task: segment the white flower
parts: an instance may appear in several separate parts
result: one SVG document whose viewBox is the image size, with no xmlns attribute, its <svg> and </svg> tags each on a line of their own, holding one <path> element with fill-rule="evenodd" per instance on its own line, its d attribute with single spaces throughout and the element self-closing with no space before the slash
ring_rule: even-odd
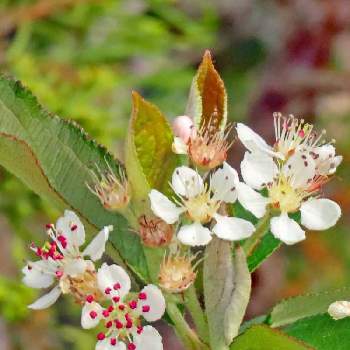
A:
<svg viewBox="0 0 350 350">
<path fill-rule="evenodd" d="M 221 203 L 234 203 L 237 198 L 237 194 L 236 187 L 239 183 L 237 172 L 225 162 L 222 168 L 217 169 L 211 177 L 209 185 L 205 184 L 203 180 L 197 172 L 190 168 L 183 166 L 175 169 L 172 178 L 172 187 L 178 198 L 173 202 L 157 190 L 152 190 L 149 195 L 153 212 L 159 217 L 169 224 L 173 224 L 179 220 L 181 214 L 186 214 L 193 223 L 181 226 L 177 236 L 180 241 L 184 244 L 193 246 L 204 245 L 208 244 L 212 237 L 212 232 L 220 238 L 228 240 L 239 240 L 249 237 L 255 230 L 254 226 L 248 221 L 238 218 L 217 214 Z M 204 225 L 210 223 L 214 219 L 216 223 L 211 230 Z"/>
<path fill-rule="evenodd" d="M 55 226 L 51 224 L 47 226 L 47 232 L 51 240 L 51 242 L 45 244 L 43 248 L 36 247 L 32 244 L 31 249 L 42 259 L 34 262 L 30 262 L 21 270 L 24 274 L 23 281 L 27 286 L 40 289 L 49 287 L 55 284 L 55 287 L 47 294 L 43 296 L 28 307 L 35 309 L 43 309 L 48 307 L 55 303 L 61 293 L 72 293 L 79 301 L 86 295 L 80 295 L 82 291 L 93 292 L 93 283 L 95 270 L 93 261 L 100 259 L 105 249 L 105 245 L 112 227 L 104 227 L 84 250 L 81 254 L 80 248 L 85 242 L 85 231 L 82 223 L 74 212 L 66 210 L 63 217 L 59 218 Z M 85 260 L 84 257 L 88 257 L 92 260 Z"/>
<path fill-rule="evenodd" d="M 332 144 L 334 140 L 326 144 L 323 138 L 325 134 L 325 129 L 319 135 L 314 129 L 313 125 L 305 123 L 303 119 L 298 119 L 291 115 L 286 117 L 278 113 L 274 113 L 275 142 L 273 146 L 268 145 L 264 139 L 247 126 L 239 122 L 236 127 L 238 137 L 245 147 L 256 156 L 262 153 L 271 157 L 286 160 L 296 152 L 300 151 L 311 156 L 315 160 L 316 175 L 325 176 L 334 174 L 338 165 L 342 162 L 342 157 L 336 155 L 335 148 Z"/>
<path fill-rule="evenodd" d="M 173 145 L 172 147 L 174 152 L 178 154 L 187 154 L 195 165 L 201 168 L 209 169 L 213 169 L 221 165 L 227 159 L 227 150 L 231 147 L 232 143 L 227 140 L 232 129 L 232 126 L 228 126 L 225 130 L 218 129 L 215 125 L 211 125 L 211 123 L 204 123 L 197 129 L 194 125 L 192 120 L 187 116 L 178 116 L 173 123 L 173 130 L 175 135 Z"/>
<path fill-rule="evenodd" d="M 345 318 L 350 316 L 350 302 L 348 301 L 336 301 L 329 306 L 328 311 L 328 312 L 333 319 L 337 320 Z"/>
<path fill-rule="evenodd" d="M 155 328 L 149 326 L 143 327 L 141 321 L 141 315 L 147 322 L 153 322 L 161 319 L 165 311 L 165 300 L 159 288 L 154 285 L 148 285 L 143 288 L 136 298 L 129 295 L 131 283 L 129 276 L 120 266 L 103 264 L 97 273 L 97 280 L 99 289 L 107 304 L 103 307 L 92 298 L 86 301 L 82 311 L 81 322 L 83 328 L 88 329 L 96 327 L 100 321 L 104 321 L 105 331 L 97 335 L 98 343 L 97 341 L 96 350 L 127 349 L 154 350 L 162 350 L 163 348 L 161 337 Z M 127 348 L 125 342 L 128 342 Z"/>
<path fill-rule="evenodd" d="M 278 238 L 287 244 L 293 244 L 305 239 L 305 233 L 298 223 L 287 215 L 301 210 L 301 224 L 311 230 L 325 230 L 335 225 L 341 215 L 341 210 L 338 204 L 328 199 L 315 197 L 325 180 L 323 177 L 317 175 L 317 164 L 313 157 L 307 153 L 297 152 L 290 156 L 286 162 L 277 164 L 271 156 L 261 153 L 246 153 L 241 164 L 242 176 L 246 184 L 241 183 L 237 188 L 238 199 L 245 208 L 250 211 L 257 217 L 261 217 L 265 214 L 268 204 L 281 212 L 280 216 L 271 218 L 271 232 Z M 268 189 L 268 197 L 264 197 L 257 190 Z"/>
</svg>

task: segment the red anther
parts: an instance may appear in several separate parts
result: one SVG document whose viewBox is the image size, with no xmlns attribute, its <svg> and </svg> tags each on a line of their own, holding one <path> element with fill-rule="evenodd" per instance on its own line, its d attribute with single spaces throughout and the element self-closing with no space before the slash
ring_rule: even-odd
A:
<svg viewBox="0 0 350 350">
<path fill-rule="evenodd" d="M 43 253 L 42 250 L 39 246 L 36 251 L 36 255 L 40 257 L 44 254 Z"/>
<path fill-rule="evenodd" d="M 119 310 L 123 311 L 125 309 L 125 305 L 123 304 L 122 304 L 118 306 Z"/>
<path fill-rule="evenodd" d="M 46 229 L 50 229 L 53 228 L 53 224 L 50 223 L 45 225 Z"/>
<path fill-rule="evenodd" d="M 132 328 L 133 324 L 131 320 L 127 320 L 126 327 L 128 329 Z"/>
<path fill-rule="evenodd" d="M 107 310 L 109 311 L 107 312 L 111 312 L 109 313 L 113 312 L 114 308 L 112 305 L 110 306 L 109 306 Z"/>
<path fill-rule="evenodd" d="M 86 297 L 86 301 L 89 303 L 92 303 L 95 299 L 94 295 L 89 295 Z"/>
<path fill-rule="evenodd" d="M 125 314 L 125 318 L 127 321 L 131 321 L 130 315 L 127 313 Z"/>
<path fill-rule="evenodd" d="M 30 245 L 30 248 L 35 249 L 36 247 L 35 243 L 33 241 Z"/>
<path fill-rule="evenodd" d="M 150 306 L 148 305 L 144 305 L 142 308 L 142 312 L 146 312 L 145 313 L 150 311 Z"/>
<path fill-rule="evenodd" d="M 112 289 L 108 287 L 105 289 L 105 294 L 109 295 L 111 293 Z"/>
<path fill-rule="evenodd" d="M 93 311 L 92 310 L 89 314 L 92 319 L 95 319 L 97 316 L 98 315 L 97 312 Z"/>
<path fill-rule="evenodd" d="M 142 326 L 138 326 L 137 329 L 137 333 L 140 334 L 143 332 L 143 327 Z"/>
<path fill-rule="evenodd" d="M 128 350 L 135 350 L 136 349 L 136 345 L 133 343 L 129 343 L 128 346 Z"/>
<path fill-rule="evenodd" d="M 112 321 L 108 321 L 105 325 L 106 328 L 111 328 L 113 324 L 113 322 Z"/>
<path fill-rule="evenodd" d="M 120 321 L 116 319 L 115 321 L 115 325 L 117 329 L 122 329 L 123 327 L 123 323 Z"/>
<path fill-rule="evenodd" d="M 129 307 L 132 309 L 136 309 L 137 307 L 137 301 L 133 300 L 129 303 Z"/>
<path fill-rule="evenodd" d="M 32 266 L 28 265 L 27 267 L 29 271 L 32 270 Z"/>
<path fill-rule="evenodd" d="M 74 231 L 79 227 L 75 224 L 73 224 L 71 227 L 71 231 Z"/>
<path fill-rule="evenodd" d="M 110 340 L 110 344 L 113 346 L 114 346 L 118 343 L 117 342 L 116 338 L 111 338 Z"/>
<path fill-rule="evenodd" d="M 109 317 L 110 313 L 109 314 L 108 310 L 103 310 L 102 314 L 105 318 Z"/>
<path fill-rule="evenodd" d="M 101 341 L 105 339 L 105 334 L 101 332 L 101 333 L 98 334 L 97 337 L 98 340 Z"/>
<path fill-rule="evenodd" d="M 55 272 L 55 274 L 57 278 L 61 278 L 63 275 L 64 274 L 63 271 L 58 270 L 58 271 Z"/>
<path fill-rule="evenodd" d="M 138 294 L 140 295 L 138 296 L 140 300 L 146 300 L 147 298 L 147 294 L 142 292 Z"/>
<path fill-rule="evenodd" d="M 67 243 L 68 242 L 65 241 L 61 242 L 62 248 L 65 249 L 66 249 L 67 245 Z"/>
<path fill-rule="evenodd" d="M 119 296 L 115 296 L 111 299 L 116 303 L 118 303 L 120 301 L 120 297 Z"/>
<path fill-rule="evenodd" d="M 61 254 L 57 254 L 53 256 L 53 259 L 56 260 L 60 260 L 64 259 L 64 256 Z"/>
<path fill-rule="evenodd" d="M 116 283 L 115 285 L 114 283 L 113 289 L 115 290 L 119 290 L 121 287 L 120 283 Z"/>
<path fill-rule="evenodd" d="M 66 241 L 68 239 L 63 235 L 59 235 L 57 238 L 58 241 L 61 242 L 61 243 Z"/>
<path fill-rule="evenodd" d="M 303 138 L 305 135 L 305 134 L 304 130 L 300 130 L 298 134 L 299 136 L 299 137 Z"/>
</svg>

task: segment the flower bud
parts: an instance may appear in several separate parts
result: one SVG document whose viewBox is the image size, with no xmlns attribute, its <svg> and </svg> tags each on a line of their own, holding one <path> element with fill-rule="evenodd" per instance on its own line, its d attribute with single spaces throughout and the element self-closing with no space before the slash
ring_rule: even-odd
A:
<svg viewBox="0 0 350 350">
<path fill-rule="evenodd" d="M 165 257 L 160 267 L 159 277 L 159 283 L 160 287 L 170 293 L 180 293 L 184 291 L 190 287 L 195 280 L 197 273 L 195 272 L 195 268 L 192 263 L 196 256 L 181 255 L 178 253 L 174 255 L 169 255 Z"/>
<path fill-rule="evenodd" d="M 348 301 L 336 301 L 329 306 L 328 311 L 328 312 L 333 319 L 337 320 L 342 319 L 346 317 L 350 316 L 350 302 Z"/>
<path fill-rule="evenodd" d="M 157 217 L 147 217 L 144 215 L 139 218 L 139 234 L 142 242 L 145 246 L 150 247 L 161 247 L 166 246 L 170 243 L 172 239 L 174 234 L 174 230 L 173 226 L 168 224 L 164 221 Z"/>
<path fill-rule="evenodd" d="M 179 116 L 174 119 L 173 124 L 173 131 L 175 136 L 180 138 L 186 144 L 193 135 L 194 129 L 194 125 L 192 120 L 190 117 L 183 115 L 184 116 Z"/>
</svg>

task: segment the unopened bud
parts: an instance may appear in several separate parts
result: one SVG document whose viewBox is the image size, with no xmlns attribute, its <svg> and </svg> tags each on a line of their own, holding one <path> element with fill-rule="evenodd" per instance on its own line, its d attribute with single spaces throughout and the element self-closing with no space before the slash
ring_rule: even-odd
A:
<svg viewBox="0 0 350 350">
<path fill-rule="evenodd" d="M 333 319 L 337 320 L 342 319 L 346 317 L 350 316 L 350 302 L 348 301 L 336 301 L 329 306 L 328 311 L 328 312 Z"/>
<path fill-rule="evenodd" d="M 183 115 L 184 116 L 179 116 L 174 119 L 173 124 L 173 131 L 175 136 L 180 138 L 186 144 L 193 135 L 194 131 L 194 125 L 192 120 L 190 117 Z"/>
</svg>

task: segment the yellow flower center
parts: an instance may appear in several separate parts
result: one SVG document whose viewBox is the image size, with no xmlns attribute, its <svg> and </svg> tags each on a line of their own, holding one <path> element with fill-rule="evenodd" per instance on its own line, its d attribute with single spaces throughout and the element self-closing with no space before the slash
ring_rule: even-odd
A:
<svg viewBox="0 0 350 350">
<path fill-rule="evenodd" d="M 194 197 L 184 200 L 184 204 L 187 210 L 188 214 L 193 221 L 203 223 L 208 223 L 217 211 L 219 207 L 220 203 L 212 199 L 211 198 L 210 191 L 211 190 L 207 189 L 198 195 Z"/>
<path fill-rule="evenodd" d="M 286 177 L 282 175 L 278 180 L 273 183 L 269 189 L 269 197 L 271 202 L 274 207 L 279 208 L 283 212 L 287 213 L 296 211 L 300 206 L 302 201 L 305 197 L 305 192 L 302 190 L 293 188 Z"/>
</svg>

